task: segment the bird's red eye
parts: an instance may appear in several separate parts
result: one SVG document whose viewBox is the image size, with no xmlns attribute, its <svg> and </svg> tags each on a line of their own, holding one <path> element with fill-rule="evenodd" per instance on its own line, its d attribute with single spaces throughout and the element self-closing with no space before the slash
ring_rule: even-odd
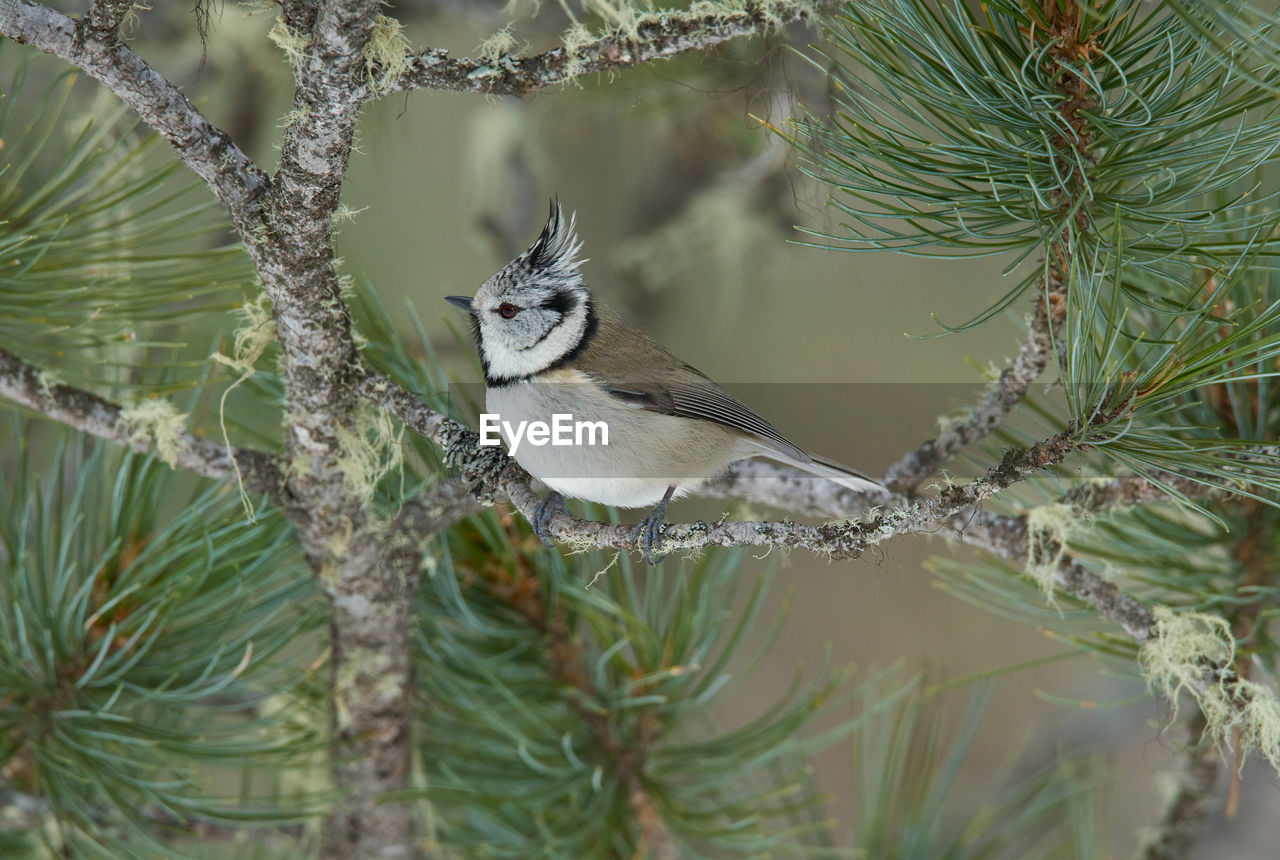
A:
<svg viewBox="0 0 1280 860">
<path fill-rule="evenodd" d="M 517 314 L 520 309 L 516 306 L 509 303 L 502 303 L 498 309 L 498 313 L 505 319 L 511 319 Z"/>
</svg>

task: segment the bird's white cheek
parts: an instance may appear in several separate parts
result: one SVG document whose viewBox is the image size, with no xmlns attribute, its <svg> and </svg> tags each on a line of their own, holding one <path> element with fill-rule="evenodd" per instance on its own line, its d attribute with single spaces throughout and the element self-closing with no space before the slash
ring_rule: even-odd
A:
<svg viewBox="0 0 1280 860">
<path fill-rule="evenodd" d="M 533 345 L 526 349 L 516 348 L 510 333 L 492 328 L 482 331 L 482 350 L 492 378 L 515 379 L 526 377 L 546 369 L 577 347 L 585 328 L 585 316 L 576 315 L 562 321 L 541 339 L 531 338 Z"/>
</svg>

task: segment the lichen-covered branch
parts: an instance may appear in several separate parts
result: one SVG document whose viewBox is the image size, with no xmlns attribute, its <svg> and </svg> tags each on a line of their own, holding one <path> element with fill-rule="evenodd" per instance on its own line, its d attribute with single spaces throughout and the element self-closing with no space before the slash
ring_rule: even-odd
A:
<svg viewBox="0 0 1280 860">
<path fill-rule="evenodd" d="M 1121 476 L 1079 486 L 1064 494 L 1059 501 L 1085 511 L 1100 511 L 1121 506 L 1129 506 L 1154 502 L 1170 501 L 1176 498 L 1168 490 L 1146 478 L 1137 476 Z M 1168 487 L 1189 498 L 1224 493 L 1229 490 L 1229 479 L 1224 478 L 1220 486 L 1216 486 L 1171 473 L 1160 473 L 1156 477 Z"/>
<path fill-rule="evenodd" d="M 89 38 L 109 43 L 118 38 L 121 26 L 135 5 L 135 0 L 95 0 L 81 20 L 79 25 Z"/>
<path fill-rule="evenodd" d="M 1065 554 L 1052 574 L 1054 587 L 1084 602 L 1105 618 L 1122 627 L 1129 636 L 1140 643 L 1150 640 L 1156 632 L 1156 616 L 1150 608 L 1112 583 Z M 949 517 L 945 525 L 957 538 L 972 546 L 992 553 L 1021 566 L 1027 565 L 1029 552 L 1027 517 L 965 511 Z"/>
<path fill-rule="evenodd" d="M 577 46 L 556 48 L 537 55 L 525 57 L 505 55 L 494 58 L 449 58 L 446 51 L 435 49 L 419 52 L 409 59 L 404 72 L 382 92 L 423 88 L 507 95 L 520 95 L 593 73 L 623 69 L 686 52 L 706 49 L 738 37 L 762 33 L 783 25 L 806 20 L 841 5 L 833 0 L 800 3 L 793 0 L 765 0 L 743 3 L 740 9 L 720 9 L 703 13 L 671 10 L 639 16 L 633 32 L 615 33 Z"/>
<path fill-rule="evenodd" d="M 58 57 L 100 81 L 171 144 L 179 158 L 211 188 L 228 211 L 241 237 L 248 237 L 263 222 L 259 203 L 271 184 L 266 175 L 225 134 L 206 119 L 181 92 L 127 46 L 119 43 L 114 34 L 104 38 L 90 28 L 81 28 L 69 17 L 42 5 L 16 0 L 0 0 L 0 34 Z"/>
<path fill-rule="evenodd" d="M 0 395 L 41 415 L 93 436 L 115 442 L 142 453 L 155 452 L 169 464 L 211 478 L 220 479 L 239 474 L 249 489 L 269 494 L 278 501 L 283 490 L 283 479 L 275 457 L 265 452 L 236 448 L 230 450 L 222 443 L 200 438 L 181 428 L 183 416 L 171 410 L 168 415 L 136 409 L 125 407 L 87 391 L 65 385 L 42 373 L 40 369 L 0 347 Z"/>
<path fill-rule="evenodd" d="M 890 467 L 886 473 L 884 483 L 892 492 L 910 495 L 923 480 L 934 473 L 950 457 L 994 431 L 1025 396 L 1031 385 L 1042 373 L 1053 351 L 1050 316 L 1047 303 L 1041 296 L 1037 296 L 1036 310 L 1028 336 L 1015 359 L 1000 375 L 983 401 L 968 417 L 937 437 L 905 455 Z"/>
<path fill-rule="evenodd" d="M 1004 370 L 983 402 L 962 422 L 902 458 L 887 471 L 884 484 L 896 493 L 910 494 L 949 457 L 992 432 L 1025 396 L 1031 384 L 1040 376 L 1052 355 L 1063 362 L 1065 344 L 1063 333 L 1066 317 L 1070 259 L 1081 236 L 1090 228 L 1088 181 L 1081 166 L 1094 161 L 1089 149 L 1094 137 L 1087 123 L 1087 114 L 1097 106 L 1089 87 L 1090 77 L 1074 71 L 1073 64 L 1086 60 L 1098 47 L 1093 40 L 1082 44 L 1078 39 L 1081 10 L 1072 4 L 1045 6 L 1052 25 L 1050 33 L 1040 35 L 1047 43 L 1045 56 L 1063 101 L 1057 109 L 1063 125 L 1071 133 L 1054 136 L 1051 143 L 1057 153 L 1058 171 L 1065 179 L 1055 201 L 1060 212 L 1073 214 L 1073 230 L 1064 229 L 1045 246 L 1045 268 L 1034 292 L 1035 309 L 1028 336 L 1015 360 Z"/>
<path fill-rule="evenodd" d="M 342 299 L 334 252 L 332 222 L 349 162 L 358 110 L 368 94 L 365 51 L 376 21 L 378 0 L 330 0 L 318 4 L 288 3 L 280 20 L 296 80 L 293 107 L 281 147 L 280 163 L 266 202 L 265 231 L 249 238 L 263 283 L 271 299 L 280 343 L 286 398 L 286 451 L 299 503 L 291 516 L 308 557 L 331 603 L 333 767 L 342 795 L 327 819 L 322 855 L 332 858 L 418 855 L 412 810 L 408 804 L 381 802 L 386 793 L 407 787 L 412 762 L 413 678 L 412 596 L 417 582 L 420 554 L 394 540 L 373 520 L 354 474 L 359 459 L 351 449 L 365 443 L 357 426 L 356 356 L 348 307 Z"/>
<path fill-rule="evenodd" d="M 285 447 L 290 494 L 284 506 L 308 559 L 329 596 L 333 611 L 333 667 L 334 759 L 337 785 L 345 794 L 335 806 L 323 850 L 331 858 L 415 853 L 411 811 L 403 804 L 378 804 L 379 795 L 408 785 L 412 681 L 410 612 L 417 558 L 376 534 L 364 499 L 351 484 L 350 444 L 356 438 L 352 376 L 356 355 L 334 264 L 332 224 L 348 162 L 357 111 L 368 95 L 364 49 L 378 13 L 376 0 L 329 0 L 323 3 L 288 2 L 284 20 L 293 38 L 297 87 L 276 176 L 271 180 L 171 84 L 120 41 L 110 24 L 119 6 L 103 4 L 93 26 L 82 26 L 56 11 L 21 0 L 0 0 L 0 33 L 62 58 L 102 82 L 172 145 L 179 158 L 211 187 L 224 206 L 253 260 L 271 304 L 281 348 L 280 365 L 285 383 Z"/>
<path fill-rule="evenodd" d="M 1032 472 L 1062 461 L 1079 447 L 1066 432 L 1029 448 L 1009 450 L 1000 464 L 972 483 L 946 489 L 935 498 L 917 500 L 890 511 L 874 513 L 862 520 L 841 520 L 813 526 L 789 521 L 732 521 L 667 524 L 662 531 L 662 550 L 669 552 L 700 549 L 711 546 L 772 546 L 800 549 L 827 556 L 851 556 L 896 535 L 932 529 L 948 517 L 1007 488 Z M 382 409 L 390 411 L 414 431 L 442 447 L 447 462 L 461 470 L 463 477 L 481 493 L 505 495 L 522 514 L 531 519 L 540 502 L 528 473 L 496 447 L 480 446 L 477 433 L 428 407 L 386 377 L 370 372 L 360 382 L 361 393 Z M 550 518 L 550 535 L 569 545 L 628 549 L 634 547 L 634 526 L 586 521 L 562 512 Z"/>
</svg>

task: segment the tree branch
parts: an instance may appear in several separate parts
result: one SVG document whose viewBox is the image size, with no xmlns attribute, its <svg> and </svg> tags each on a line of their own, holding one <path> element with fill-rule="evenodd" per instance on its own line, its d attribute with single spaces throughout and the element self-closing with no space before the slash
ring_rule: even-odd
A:
<svg viewBox="0 0 1280 860">
<path fill-rule="evenodd" d="M 277 324 L 286 397 L 286 456 L 297 466 L 293 489 L 301 502 L 291 513 L 303 547 L 331 602 L 331 694 L 333 737 L 330 749 L 336 783 L 345 793 L 327 817 L 322 854 L 328 858 L 416 856 L 419 851 L 410 804 L 380 802 L 383 794 L 407 787 L 413 754 L 413 595 L 418 580 L 420 553 L 386 536 L 348 480 L 352 444 L 359 444 L 355 421 L 357 360 L 349 311 L 341 295 L 334 254 L 332 216 L 337 207 L 350 156 L 357 114 L 368 93 L 364 53 L 378 10 L 378 0 L 331 0 L 321 3 L 290 2 L 285 6 L 282 21 L 303 48 L 296 52 L 293 110 L 282 141 L 280 164 L 266 202 L 266 229 L 262 236 L 248 236 Z"/>
<path fill-rule="evenodd" d="M 49 380 L 38 368 L 0 347 L 0 395 L 26 407 L 41 415 L 93 436 L 115 442 L 141 453 L 154 452 L 158 448 L 154 434 L 137 432 L 123 416 L 123 407 L 89 392 Z M 223 444 L 200 438 L 184 431 L 167 441 L 161 454 L 173 465 L 210 478 L 221 479 L 239 473 L 248 489 L 266 493 L 278 502 L 284 490 L 283 478 L 273 455 L 251 449 L 232 449 L 231 454 Z"/>
<path fill-rule="evenodd" d="M 378 93 L 424 88 L 517 96 L 593 73 L 622 69 L 694 50 L 703 50 L 741 36 L 758 34 L 838 8 L 842 1 L 822 0 L 811 3 L 771 1 L 747 3 L 742 11 L 718 11 L 701 14 L 673 11 L 641 15 L 633 36 L 619 32 L 596 40 L 571 51 L 562 46 L 532 57 L 503 56 L 491 59 L 449 59 L 446 50 L 430 49 L 411 56 L 401 77 Z"/>
<path fill-rule="evenodd" d="M 1100 511 L 1119 506 L 1129 506 L 1154 502 L 1172 501 L 1176 498 L 1169 491 L 1142 477 L 1136 476 L 1121 476 L 1100 482 L 1085 484 L 1064 494 L 1058 501 L 1080 508 L 1085 511 Z M 1227 486 L 1215 487 L 1183 476 L 1170 473 L 1159 473 L 1158 479 L 1176 491 L 1188 497 L 1227 492 Z"/>
<path fill-rule="evenodd" d="M 414 557 L 369 534 L 364 501 L 347 486 L 343 438 L 351 438 L 355 404 L 351 375 L 356 355 L 333 261 L 332 222 L 350 153 L 356 114 L 367 95 L 363 50 L 376 16 L 377 0 L 339 0 L 323 3 L 292 2 L 286 5 L 286 22 L 310 43 L 299 56 L 293 118 L 285 133 L 279 170 L 273 182 L 174 87 L 104 27 L 115 4 L 101 9 L 100 26 L 80 28 L 64 14 L 21 0 L 0 0 L 0 33 L 57 56 L 101 81 L 171 143 L 181 160 L 210 186 L 225 206 L 256 265 L 277 323 L 286 396 L 286 457 L 291 470 L 289 515 L 308 559 L 324 584 L 333 608 L 335 767 L 338 786 L 352 791 L 350 799 L 336 804 L 324 850 L 332 857 L 378 856 L 390 851 L 413 851 L 412 816 L 405 804 L 376 804 L 378 795 L 407 785 L 412 687 L 411 596 L 417 568 Z"/>
<path fill-rule="evenodd" d="M 1029 449 L 1010 449 L 1000 464 L 981 478 L 963 486 L 945 489 L 937 498 L 924 499 L 862 521 L 839 521 L 813 526 L 786 521 L 776 522 L 723 521 L 715 523 L 666 524 L 662 531 L 662 548 L 666 551 L 694 550 L 710 546 L 773 546 L 803 549 L 817 554 L 841 557 L 854 555 L 893 536 L 936 528 L 942 520 L 1012 485 L 1034 471 L 1059 462 L 1079 447 L 1066 431 Z M 441 446 L 448 461 L 482 493 L 505 495 L 524 516 L 531 519 L 540 503 L 528 473 L 496 447 L 480 446 L 477 433 L 420 403 L 413 395 L 382 375 L 368 372 L 360 382 L 361 393 L 379 407 L 389 411 L 417 433 Z M 633 549 L 633 526 L 586 521 L 561 512 L 550 518 L 550 535 L 569 545 Z"/>
<path fill-rule="evenodd" d="M 1053 352 L 1052 323 L 1047 301 L 1037 295 L 1036 310 L 1028 336 L 1015 359 L 1001 374 L 982 403 L 964 420 L 936 438 L 904 456 L 887 470 L 883 484 L 894 493 L 911 495 L 922 480 L 935 473 L 943 462 L 969 445 L 987 436 L 1000 425 L 1011 410 L 1024 398 L 1032 383 L 1040 376 Z M 1057 313 L 1065 313 L 1065 302 Z"/>
<path fill-rule="evenodd" d="M 128 47 L 118 43 L 114 35 L 100 39 L 96 31 L 82 30 L 70 18 L 50 8 L 20 0 L 0 0 L 0 34 L 58 57 L 100 81 L 170 143 L 181 160 L 211 187 L 228 211 L 240 235 L 248 241 L 262 221 L 259 203 L 271 184 L 265 175 L 224 133 L 209 122 L 182 93 Z"/>
<path fill-rule="evenodd" d="M 94 0 L 88 11 L 80 21 L 79 26 L 84 37 L 110 43 L 118 39 L 120 28 L 134 6 L 135 0 Z"/>
<path fill-rule="evenodd" d="M 1151 609 L 1107 579 L 1103 578 L 1067 555 L 1063 557 L 1054 573 L 1054 586 L 1087 604 L 1104 617 L 1122 627 L 1136 642 L 1143 643 L 1155 637 L 1156 619 Z M 960 539 L 973 546 L 1004 558 L 1020 566 L 1028 564 L 1029 550 L 1026 517 L 963 511 L 948 518 L 945 525 Z M 1052 558 L 1052 548 L 1047 551 Z"/>
</svg>

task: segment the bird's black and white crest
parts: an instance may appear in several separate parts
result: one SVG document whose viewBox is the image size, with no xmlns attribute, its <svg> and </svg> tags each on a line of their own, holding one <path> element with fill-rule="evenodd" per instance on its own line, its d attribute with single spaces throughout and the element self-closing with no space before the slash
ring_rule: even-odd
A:
<svg viewBox="0 0 1280 860">
<path fill-rule="evenodd" d="M 576 213 L 571 214 L 566 225 L 558 200 L 552 200 L 548 220 L 537 240 L 530 248 L 510 263 L 507 268 L 522 266 L 530 282 L 545 282 L 549 284 L 581 284 L 580 266 L 585 261 L 577 257 L 583 246 L 575 233 Z"/>
<path fill-rule="evenodd" d="M 567 222 L 557 201 L 552 201 L 548 222 L 530 248 L 507 264 L 481 286 L 471 303 L 472 320 L 488 384 L 493 385 L 524 379 L 564 363 L 586 347 L 595 331 L 595 316 L 591 306 L 591 298 L 580 273 L 582 244 L 575 234 L 575 217 L 571 215 Z"/>
</svg>

